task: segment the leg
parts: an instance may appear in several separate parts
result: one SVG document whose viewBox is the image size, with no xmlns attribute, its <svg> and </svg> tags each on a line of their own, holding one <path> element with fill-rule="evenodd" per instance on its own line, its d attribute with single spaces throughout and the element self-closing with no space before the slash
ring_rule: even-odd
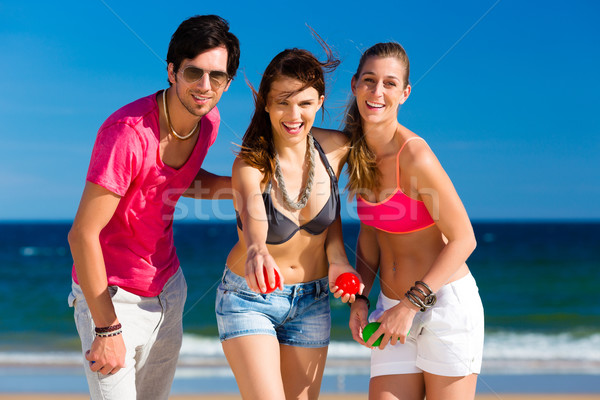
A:
<svg viewBox="0 0 600 400">
<path fill-rule="evenodd" d="M 130 331 L 131 321 L 131 315 L 126 312 L 125 308 L 118 298 L 113 297 L 113 303 L 119 319 L 123 325 L 123 335 L 127 352 L 125 362 L 126 366 L 114 375 L 104 375 L 90 370 L 88 361 L 82 356 L 83 365 L 89 388 L 91 400 L 136 400 L 135 348 L 138 344 L 138 335 Z M 79 286 L 73 282 L 69 303 L 74 309 L 74 316 L 76 325 L 81 341 L 83 356 L 90 348 L 92 343 L 95 338 L 94 325 L 89 309 Z M 112 292 L 114 294 L 115 289 L 111 288 Z"/>
<path fill-rule="evenodd" d="M 140 314 L 144 313 L 147 321 L 152 315 L 156 320 L 152 333 L 144 345 L 139 347 L 137 353 L 137 378 L 136 382 L 138 399 L 145 400 L 167 400 L 169 395 L 175 372 L 181 346 L 183 333 L 182 322 L 183 310 L 186 298 L 187 288 L 182 272 L 178 270 L 169 280 L 158 297 L 147 298 L 139 304 Z"/>
<path fill-rule="evenodd" d="M 371 378 L 369 386 L 369 400 L 423 400 L 425 396 L 425 385 L 422 373 L 412 373 L 410 374 L 382 375 Z"/>
<path fill-rule="evenodd" d="M 285 398 L 280 369 L 280 359 L 279 344 L 276 337 L 269 335 L 248 335 L 222 341 L 223 350 L 236 379 L 243 400 L 280 400 Z"/>
<path fill-rule="evenodd" d="M 318 399 L 327 355 L 328 347 L 312 348 L 307 348 L 285 345 L 280 345 L 281 357 L 281 371 L 286 399 L 298 399 L 307 400 Z"/>
<path fill-rule="evenodd" d="M 475 397 L 477 378 L 478 374 L 473 374 L 462 377 L 451 377 L 435 375 L 428 373 L 424 373 L 425 379 L 425 384 L 427 395 L 427 400 L 473 400 Z"/>
</svg>

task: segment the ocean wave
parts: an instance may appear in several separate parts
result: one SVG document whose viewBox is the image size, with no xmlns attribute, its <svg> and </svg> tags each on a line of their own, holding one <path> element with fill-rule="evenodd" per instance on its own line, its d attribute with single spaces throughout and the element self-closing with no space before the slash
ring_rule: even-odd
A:
<svg viewBox="0 0 600 400">
<path fill-rule="evenodd" d="M 484 350 L 484 359 L 497 360 L 558 360 L 591 361 L 600 362 L 600 334 L 594 334 L 586 336 L 581 336 L 570 333 L 549 334 L 529 333 L 500 332 L 486 335 Z"/>
<path fill-rule="evenodd" d="M 29 246 L 24 246 L 19 248 L 19 254 L 24 257 L 34 257 L 39 256 L 43 257 L 58 256 L 62 257 L 68 254 L 67 248 L 62 246 L 56 247 Z"/>
<path fill-rule="evenodd" d="M 600 333 L 581 337 L 569 333 L 555 334 L 497 332 L 486 335 L 483 367 L 485 372 L 522 374 L 544 372 L 600 374 Z M 228 366 L 218 339 L 184 334 L 179 363 L 184 368 L 200 368 L 202 375 L 209 374 L 211 369 L 216 373 L 228 374 Z M 81 353 L 75 351 L 21 352 L 0 351 L 0 366 L 75 366 L 82 364 Z M 334 341 L 329 345 L 328 358 L 328 368 L 351 373 L 368 369 L 370 350 L 356 343 L 348 341 Z"/>
</svg>

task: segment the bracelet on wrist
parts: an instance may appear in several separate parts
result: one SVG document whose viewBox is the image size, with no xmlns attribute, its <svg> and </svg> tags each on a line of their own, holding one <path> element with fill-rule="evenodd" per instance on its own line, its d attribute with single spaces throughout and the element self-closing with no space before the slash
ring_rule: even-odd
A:
<svg viewBox="0 0 600 400">
<path fill-rule="evenodd" d="M 415 283 L 415 287 L 416 285 L 420 285 L 422 286 L 428 290 L 430 295 L 435 293 L 432 290 L 425 282 L 421 281 L 416 281 Z"/>
<path fill-rule="evenodd" d="M 119 322 L 115 325 L 104 327 L 95 327 L 95 333 L 97 334 L 110 333 L 115 332 L 121 330 L 122 326 Z"/>
<path fill-rule="evenodd" d="M 95 336 L 98 337 L 104 338 L 117 336 L 121 334 L 122 334 L 122 330 L 120 328 L 119 330 L 111 332 L 105 333 L 96 333 Z"/>
<path fill-rule="evenodd" d="M 419 308 L 421 312 L 424 312 L 435 305 L 437 300 L 436 294 L 432 290 L 427 284 L 421 281 L 416 281 L 415 286 L 411 287 L 409 291 L 406 292 L 405 297 L 414 305 Z M 417 286 L 419 286 L 424 288 L 429 292 L 427 293 Z"/>
<path fill-rule="evenodd" d="M 370 309 L 370 301 L 367 296 L 360 294 L 356 294 L 355 297 L 355 301 L 359 299 L 366 301 L 368 309 Z M 351 303 L 347 303 L 350 305 L 351 307 Z"/>
<path fill-rule="evenodd" d="M 416 307 L 422 312 L 426 311 L 426 309 L 425 305 L 420 298 L 410 291 L 405 292 L 405 297 Z"/>
</svg>

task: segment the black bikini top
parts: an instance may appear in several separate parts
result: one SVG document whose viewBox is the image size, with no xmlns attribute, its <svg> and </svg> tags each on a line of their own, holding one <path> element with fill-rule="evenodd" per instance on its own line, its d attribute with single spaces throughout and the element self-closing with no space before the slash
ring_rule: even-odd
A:
<svg viewBox="0 0 600 400">
<path fill-rule="evenodd" d="M 330 177 L 331 189 L 331 193 L 329 199 L 317 215 L 311 220 L 303 225 L 299 226 L 275 208 L 271 198 L 272 181 L 268 183 L 262 195 L 269 224 L 266 243 L 272 245 L 280 244 L 284 243 L 293 237 L 295 233 L 302 229 L 313 235 L 319 235 L 332 224 L 339 215 L 340 211 L 340 206 L 338 184 L 336 176 L 328 161 L 326 156 L 318 142 L 314 140 L 315 147 Z M 239 214 L 236 209 L 237 226 L 242 230 L 242 223 Z"/>
</svg>

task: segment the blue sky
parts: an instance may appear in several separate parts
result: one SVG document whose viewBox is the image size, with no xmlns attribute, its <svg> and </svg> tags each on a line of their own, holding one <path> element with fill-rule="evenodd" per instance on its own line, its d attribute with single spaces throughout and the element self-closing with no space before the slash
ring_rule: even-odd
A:
<svg viewBox="0 0 600 400">
<path fill-rule="evenodd" d="M 65 1 L 60 2 L 34 1 L 13 2 L 0 1 L 0 133 L 0 220 L 71 220 L 76 212 L 96 131 L 105 118 L 121 106 L 166 87 L 165 59 L 169 38 L 180 22 L 192 15 L 214 13 L 226 18 L 241 42 L 242 54 L 238 76 L 219 104 L 222 118 L 221 132 L 204 165 L 208 170 L 229 175 L 236 142 L 240 143 L 252 111 L 252 98 L 243 76 L 257 86 L 262 72 L 272 57 L 287 47 L 302 47 L 324 56 L 307 27 L 309 23 L 336 51 L 343 62 L 330 80 L 326 105 L 329 112 L 320 126 L 337 128 L 349 90 L 349 82 L 362 50 L 379 41 L 395 40 L 404 45 L 411 60 L 412 95 L 399 113 L 399 121 L 428 141 L 452 179 L 472 219 L 599 219 L 600 171 L 600 124 L 598 116 L 600 85 L 600 29 L 597 23 L 600 7 L 597 1 L 402 1 L 375 3 L 344 1 L 300 2 L 263 1 L 259 7 L 242 2 L 202 2 L 170 1 L 118 2 L 113 0 Z M 177 219 L 232 218 L 233 212 L 229 202 L 184 201 L 177 210 Z M 351 203 L 344 212 L 345 218 L 355 219 Z"/>
</svg>

